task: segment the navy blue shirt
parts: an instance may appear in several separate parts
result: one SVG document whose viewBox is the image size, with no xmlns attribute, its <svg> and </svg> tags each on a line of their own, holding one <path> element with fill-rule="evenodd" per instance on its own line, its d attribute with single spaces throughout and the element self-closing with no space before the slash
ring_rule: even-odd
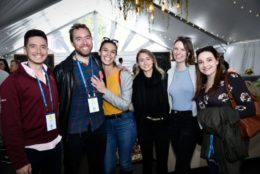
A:
<svg viewBox="0 0 260 174">
<path fill-rule="evenodd" d="M 71 104 L 71 109 L 69 121 L 69 127 L 68 131 L 70 134 L 86 132 L 87 131 L 89 126 L 90 126 L 92 131 L 99 127 L 103 122 L 104 118 L 102 107 L 102 94 L 96 91 L 94 87 L 91 84 L 90 77 L 91 79 L 92 74 L 98 77 L 101 70 L 93 58 L 90 58 L 88 66 L 84 64 L 80 63 L 81 67 L 87 86 L 87 90 L 92 97 L 95 92 L 95 94 L 98 99 L 99 107 L 100 111 L 99 112 L 91 113 L 89 112 L 88 99 L 89 98 L 84 85 L 77 63 L 77 61 L 73 60 L 73 71 L 75 82 L 73 90 L 73 94 Z"/>
</svg>

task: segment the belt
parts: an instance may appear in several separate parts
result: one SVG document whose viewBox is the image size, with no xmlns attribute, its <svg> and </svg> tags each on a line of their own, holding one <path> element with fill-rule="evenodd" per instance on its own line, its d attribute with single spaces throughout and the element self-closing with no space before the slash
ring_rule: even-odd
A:
<svg viewBox="0 0 260 174">
<path fill-rule="evenodd" d="M 116 114 L 106 115 L 105 116 L 106 119 L 120 119 L 124 113 L 128 113 L 130 111 L 128 110 L 126 111 L 125 111 L 121 113 Z"/>
<path fill-rule="evenodd" d="M 153 121 L 161 121 L 165 119 L 163 117 L 155 118 L 148 116 L 146 116 L 146 119 Z"/>
<path fill-rule="evenodd" d="M 190 110 L 185 111 L 171 110 L 171 113 L 176 114 L 183 114 L 192 113 L 192 111 Z"/>
</svg>

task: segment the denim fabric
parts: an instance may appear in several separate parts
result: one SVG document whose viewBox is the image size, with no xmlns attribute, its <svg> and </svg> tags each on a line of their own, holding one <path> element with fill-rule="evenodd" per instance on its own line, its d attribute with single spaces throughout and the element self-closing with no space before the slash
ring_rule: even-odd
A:
<svg viewBox="0 0 260 174">
<path fill-rule="evenodd" d="M 136 125 L 134 116 L 132 112 L 128 112 L 123 114 L 120 118 L 110 119 L 106 119 L 105 123 L 106 127 L 107 141 L 106 147 L 105 162 L 105 174 L 115 174 L 116 170 L 116 165 L 117 157 L 116 153 L 118 149 L 118 152 L 119 158 L 120 170 L 124 172 L 133 171 L 131 157 L 134 143 L 135 143 L 137 131 L 136 130 Z"/>
</svg>

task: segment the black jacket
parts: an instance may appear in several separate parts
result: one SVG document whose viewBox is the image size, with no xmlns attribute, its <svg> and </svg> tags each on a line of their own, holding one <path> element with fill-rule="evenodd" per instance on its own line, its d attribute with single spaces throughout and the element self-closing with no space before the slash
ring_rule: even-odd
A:
<svg viewBox="0 0 260 174">
<path fill-rule="evenodd" d="M 243 141 L 241 137 L 239 125 L 239 119 L 240 121 L 239 113 L 234 109 L 228 106 L 222 107 L 211 107 L 204 109 L 198 110 L 198 120 L 201 124 L 204 130 L 203 140 L 202 144 L 201 153 L 201 158 L 207 158 L 209 150 L 210 143 L 210 134 L 214 135 L 214 145 L 215 156 L 218 162 L 221 163 L 220 167 L 221 171 L 225 171 L 226 167 L 225 167 L 228 163 L 238 161 L 244 158 L 248 155 L 247 150 Z"/>
<path fill-rule="evenodd" d="M 68 128 L 69 117 L 70 113 L 70 109 L 73 93 L 74 82 L 73 67 L 73 56 L 75 55 L 75 51 L 73 51 L 68 57 L 54 68 L 54 74 L 56 79 L 58 91 L 59 93 L 59 101 L 60 103 L 59 108 L 59 112 L 60 118 L 59 116 L 60 133 L 65 140 L 66 140 Z M 100 66 L 100 63 L 95 56 L 96 63 Z"/>
</svg>

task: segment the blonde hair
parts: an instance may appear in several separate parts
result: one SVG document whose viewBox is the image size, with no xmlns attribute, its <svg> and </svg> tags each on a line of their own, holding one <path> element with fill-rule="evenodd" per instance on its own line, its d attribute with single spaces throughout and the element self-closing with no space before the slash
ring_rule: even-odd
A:
<svg viewBox="0 0 260 174">
<path fill-rule="evenodd" d="M 157 70 L 161 75 L 163 80 L 165 77 L 165 73 L 163 69 L 159 67 L 157 62 L 156 58 L 152 52 L 147 49 L 142 49 L 138 51 L 140 52 L 137 53 L 136 60 L 137 65 L 138 65 L 138 58 L 141 53 L 144 53 L 148 55 L 153 61 L 153 69 Z M 136 71 L 135 76 L 137 76 L 140 72 L 141 71 L 142 71 L 139 66 L 137 66 L 136 67 Z"/>
</svg>

